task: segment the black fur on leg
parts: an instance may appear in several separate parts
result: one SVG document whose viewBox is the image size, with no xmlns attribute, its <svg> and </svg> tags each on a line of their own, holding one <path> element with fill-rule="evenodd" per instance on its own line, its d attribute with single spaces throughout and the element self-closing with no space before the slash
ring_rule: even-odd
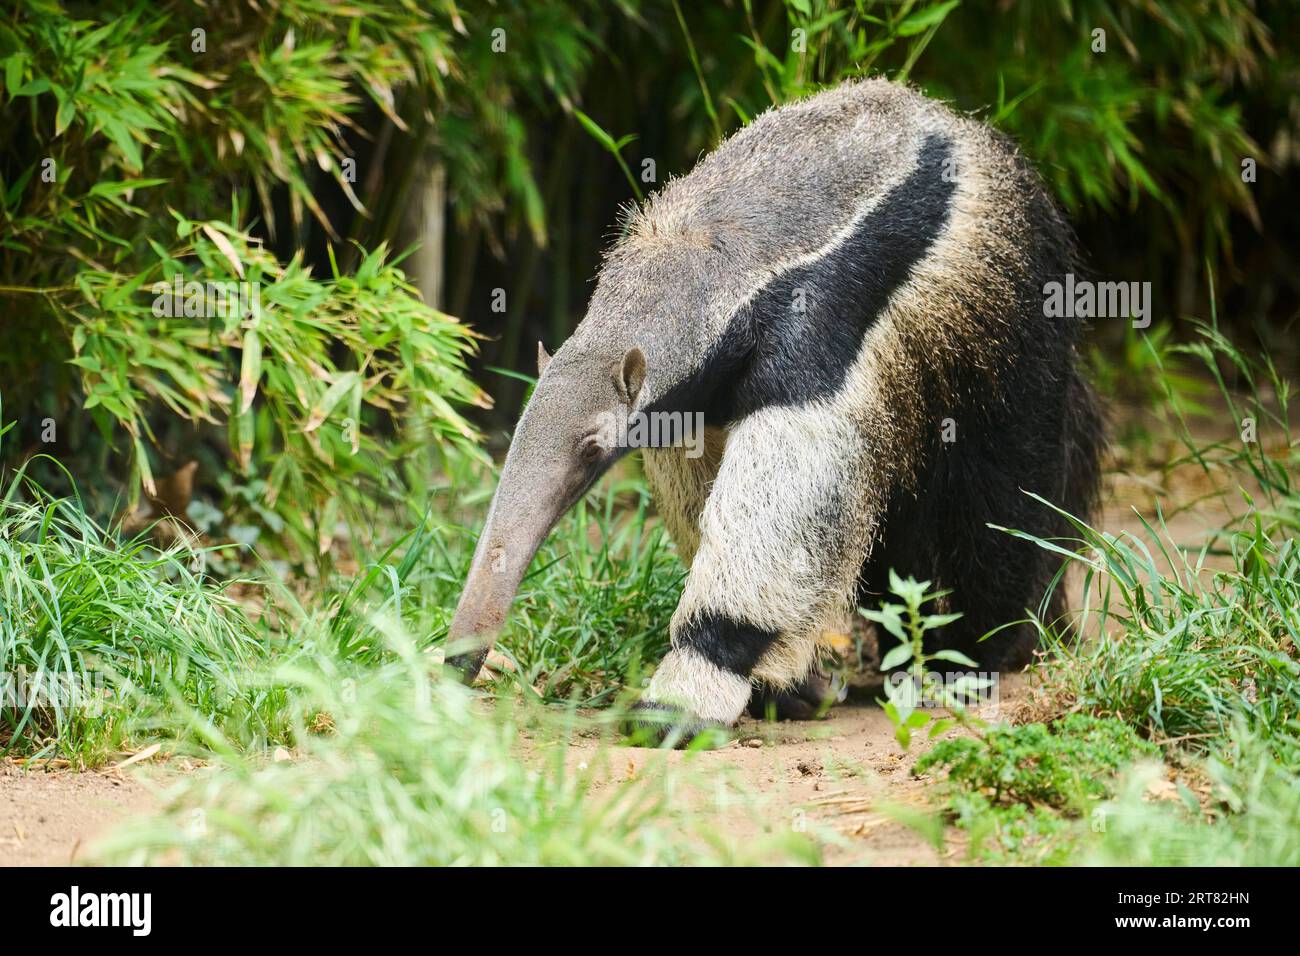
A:
<svg viewBox="0 0 1300 956">
<path fill-rule="evenodd" d="M 944 444 L 934 437 L 924 451 L 926 461 L 918 486 L 894 488 L 872 550 L 859 578 L 858 605 L 872 609 L 888 598 L 888 571 L 930 582 L 935 589 L 951 590 L 946 609 L 964 616 L 933 634 L 926 651 L 953 648 L 976 660 L 982 670 L 1016 671 L 1030 663 L 1040 635 L 1032 623 L 1011 624 L 1037 612 L 1061 564 L 1060 557 L 993 526 L 1018 530 L 1044 539 L 1070 537 L 1075 533 L 1065 518 L 1026 492 L 1033 492 L 1080 519 L 1088 520 L 1096 498 L 1104 426 L 1092 392 L 1068 357 L 1057 361 L 1058 375 L 1040 381 L 1014 367 L 1003 371 L 1009 381 L 1019 377 L 1015 401 L 939 402 L 926 411 L 931 421 L 922 434 L 941 435 L 940 421 L 949 416 L 957 423 L 957 440 Z M 1048 604 L 1048 622 L 1066 610 L 1061 581 Z M 881 655 L 894 645 L 888 638 Z"/>
</svg>

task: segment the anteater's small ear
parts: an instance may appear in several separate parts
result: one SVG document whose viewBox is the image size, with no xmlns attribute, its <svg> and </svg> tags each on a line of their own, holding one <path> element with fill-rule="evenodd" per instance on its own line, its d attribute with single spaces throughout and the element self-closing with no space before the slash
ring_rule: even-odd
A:
<svg viewBox="0 0 1300 956">
<path fill-rule="evenodd" d="M 620 395 L 629 406 L 634 405 L 644 382 L 646 370 L 646 359 L 640 348 L 634 346 L 626 352 L 615 374 L 615 383 Z"/>
<path fill-rule="evenodd" d="M 539 339 L 537 354 L 537 362 L 538 376 L 540 377 L 551 360 L 551 355 L 545 349 L 543 344 Z"/>
</svg>

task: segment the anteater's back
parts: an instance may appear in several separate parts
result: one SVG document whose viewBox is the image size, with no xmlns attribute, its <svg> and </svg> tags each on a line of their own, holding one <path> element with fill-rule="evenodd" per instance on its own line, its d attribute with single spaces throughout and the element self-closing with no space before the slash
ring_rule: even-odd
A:
<svg viewBox="0 0 1300 956">
<path fill-rule="evenodd" d="M 1044 551 L 988 527 L 991 523 L 1048 536 L 1066 531 L 1056 515 L 1024 493 L 1031 490 L 1077 514 L 1087 514 L 1096 489 L 1101 427 L 1092 394 L 1078 372 L 1078 322 L 1044 315 L 1043 285 L 1074 269 L 1072 234 L 1032 170 L 1009 140 L 905 87 L 879 80 L 845 85 L 759 117 L 638 210 L 605 271 L 616 279 L 663 262 L 663 273 L 644 285 L 691 289 L 690 298 L 667 292 L 661 321 L 675 338 L 700 342 L 692 375 L 714 386 L 673 391 L 702 406 L 714 418 L 739 422 L 765 408 L 816 409 L 858 422 L 872 453 L 859 478 L 885 503 L 862 579 L 861 601 L 872 604 L 885 589 L 889 569 L 958 589 L 964 620 L 946 630 L 953 646 L 970 646 L 984 631 L 1017 618 L 1040 598 L 1057 565 Z M 1035 639 L 1031 628 L 1004 633 L 998 665 L 1023 663 Z"/>
</svg>

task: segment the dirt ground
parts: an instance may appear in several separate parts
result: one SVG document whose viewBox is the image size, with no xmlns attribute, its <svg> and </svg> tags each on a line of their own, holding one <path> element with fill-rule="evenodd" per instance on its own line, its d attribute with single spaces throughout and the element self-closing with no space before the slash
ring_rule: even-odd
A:
<svg viewBox="0 0 1300 956">
<path fill-rule="evenodd" d="M 911 754 L 904 754 L 895 742 L 891 725 L 875 702 L 880 687 L 859 687 L 823 721 L 765 724 L 744 717 L 732 744 L 719 750 L 690 756 L 629 748 L 616 754 L 614 773 L 629 777 L 645 772 L 648 760 L 691 761 L 704 775 L 726 769 L 742 789 L 761 796 L 760 817 L 718 814 L 722 833 L 735 839 L 795 826 L 832 834 L 822 853 L 825 863 L 851 865 L 953 865 L 966 860 L 959 832 L 948 827 L 942 852 L 897 817 L 924 808 L 928 781 L 914 779 L 908 771 L 925 742 L 914 742 Z M 143 766 L 100 772 L 22 770 L 18 764 L 0 762 L 0 866 L 80 863 L 87 844 L 114 825 L 157 807 L 155 792 L 139 779 Z M 1143 533 L 1134 507 L 1151 516 L 1157 499 L 1172 517 L 1168 523 L 1173 538 L 1185 546 L 1197 546 L 1226 519 L 1225 499 L 1205 498 L 1211 483 L 1192 465 L 1167 473 L 1138 461 L 1111 461 L 1100 524 L 1106 531 Z M 999 707 L 1012 709 L 1031 692 L 1028 677 L 1010 674 L 1000 680 Z M 594 755 L 597 742 L 577 740 L 568 759 L 575 767 Z"/>
<path fill-rule="evenodd" d="M 909 755 L 902 754 L 886 716 L 860 688 L 824 721 L 769 724 L 743 717 L 734 742 L 721 749 L 693 755 L 627 748 L 612 757 L 614 773 L 627 779 L 643 773 L 649 761 L 690 759 L 701 780 L 723 770 L 739 789 L 760 797 L 753 813 L 718 813 L 714 822 L 722 835 L 735 840 L 781 828 L 833 832 L 843 839 L 827 841 L 824 858 L 828 864 L 873 865 L 941 864 L 956 858 L 959 842 L 940 855 L 911 828 L 880 811 L 883 806 L 923 808 L 926 783 L 908 775 L 918 747 Z M 58 866 L 84 863 L 87 847 L 115 826 L 159 807 L 156 791 L 142 779 L 149 769 L 93 771 L 27 769 L 14 762 L 0 765 L 0 866 Z M 571 747 L 569 764 L 577 766 L 594 755 L 599 742 L 579 738 Z M 1003 679 L 1002 706 L 1022 698 L 1025 679 L 1016 675 Z M 595 792 L 614 783 L 610 777 Z"/>
<path fill-rule="evenodd" d="M 964 861 L 964 842 L 958 830 L 947 828 L 942 853 L 899 817 L 908 814 L 929 814 L 925 791 L 933 782 L 912 777 L 909 770 L 925 748 L 922 731 L 907 754 L 897 744 L 891 724 L 875 700 L 881 696 L 879 681 L 854 687 L 847 702 L 835 706 L 825 720 L 770 723 L 743 717 L 727 747 L 690 754 L 631 748 L 616 752 L 592 792 L 598 794 L 618 778 L 631 779 L 651 773 L 657 760 L 679 765 L 687 762 L 694 774 L 687 778 L 701 790 L 690 797 L 694 809 L 709 814 L 708 825 L 735 846 L 762 835 L 794 830 L 816 836 L 822 847 L 822 862 L 831 865 L 943 865 Z M 1029 685 L 1023 675 L 1003 676 L 998 700 L 977 713 L 990 721 L 1024 699 Z M 596 740 L 578 740 L 570 749 L 568 765 L 584 767 L 600 745 Z M 747 796 L 720 807 L 718 793 L 708 785 L 721 775 Z"/>
<path fill-rule="evenodd" d="M 68 770 L 27 770 L 14 763 L 0 763 L 0 866 L 34 866 L 67 865 L 80 863 L 88 844 L 113 826 L 134 815 L 146 813 L 157 805 L 153 793 L 128 771 L 79 772 Z"/>
</svg>

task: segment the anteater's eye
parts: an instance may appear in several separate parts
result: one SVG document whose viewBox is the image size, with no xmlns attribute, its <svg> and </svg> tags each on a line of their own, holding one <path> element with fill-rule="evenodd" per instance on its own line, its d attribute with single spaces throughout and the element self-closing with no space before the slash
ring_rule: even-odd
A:
<svg viewBox="0 0 1300 956">
<path fill-rule="evenodd" d="M 584 463 L 591 464 L 597 461 L 603 453 L 603 449 L 597 438 L 593 436 L 588 436 L 583 442 L 581 446 L 580 455 Z"/>
</svg>

